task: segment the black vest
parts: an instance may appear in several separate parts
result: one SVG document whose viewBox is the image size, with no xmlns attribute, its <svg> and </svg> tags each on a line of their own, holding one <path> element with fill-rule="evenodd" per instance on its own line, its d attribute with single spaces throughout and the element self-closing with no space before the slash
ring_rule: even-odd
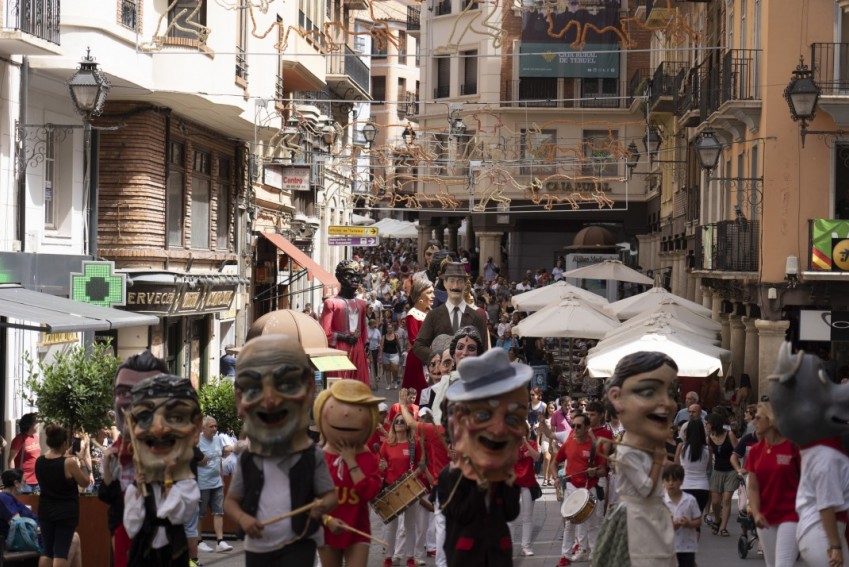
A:
<svg viewBox="0 0 849 567">
<path fill-rule="evenodd" d="M 147 495 L 144 500 L 145 510 L 145 518 L 141 530 L 132 541 L 129 557 L 128 567 L 158 567 L 183 566 L 188 565 L 189 558 L 187 540 L 183 525 L 173 525 L 166 519 L 158 519 L 152 484 L 147 484 Z M 159 549 L 152 549 L 153 540 L 159 527 L 165 528 L 169 544 Z M 112 484 L 117 484 L 121 481 L 116 479 Z"/>
<path fill-rule="evenodd" d="M 317 446 L 313 445 L 300 453 L 300 458 L 292 467 L 289 472 L 291 503 L 291 509 L 293 510 L 310 503 L 315 499 L 314 480 Z M 260 498 L 264 484 L 264 475 L 262 469 L 256 466 L 253 456 L 248 450 L 241 455 L 240 460 L 243 484 L 245 491 L 241 504 L 242 511 L 255 517 L 257 512 Z M 306 538 L 315 533 L 321 524 L 311 518 L 308 512 L 291 517 L 293 533 Z"/>
</svg>

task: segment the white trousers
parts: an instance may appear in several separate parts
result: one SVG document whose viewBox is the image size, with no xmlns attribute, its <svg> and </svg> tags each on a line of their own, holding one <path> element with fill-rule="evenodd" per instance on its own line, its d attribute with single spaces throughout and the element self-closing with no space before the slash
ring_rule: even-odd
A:
<svg viewBox="0 0 849 567">
<path fill-rule="evenodd" d="M 817 523 L 816 525 L 808 529 L 801 537 L 797 536 L 798 540 L 798 545 L 802 558 L 809 567 L 828 567 L 829 563 L 828 558 L 828 551 L 829 543 L 824 529 L 821 523 Z M 844 565 L 847 557 L 849 557 L 849 550 L 844 536 L 846 528 L 846 524 L 841 522 L 837 523 L 843 549 Z"/>
<path fill-rule="evenodd" d="M 428 526 L 432 513 L 419 503 L 417 502 L 410 507 L 416 509 L 416 527 L 414 549 L 414 556 L 418 559 L 424 559 L 426 556 L 426 546 Z"/>
<path fill-rule="evenodd" d="M 533 517 L 534 501 L 531 496 L 530 489 L 524 487 L 520 489 L 520 513 L 517 519 L 509 524 L 513 541 L 519 540 L 518 533 L 519 528 L 521 528 L 521 545 L 522 549 L 530 549 L 533 525 Z"/>
<path fill-rule="evenodd" d="M 604 501 L 597 501 L 594 509 L 590 516 L 582 523 L 576 524 L 564 518 L 564 526 L 563 539 L 561 547 L 561 554 L 565 556 L 569 553 L 573 545 L 576 541 L 582 550 L 589 552 L 593 549 L 599 533 L 603 514 Z M 574 493 L 578 489 L 568 482 L 564 491 L 564 503 L 570 494 Z"/>
<path fill-rule="evenodd" d="M 435 509 L 434 518 L 436 541 L 436 554 L 435 563 L 436 567 L 447 567 L 447 559 L 444 547 L 445 547 L 445 537 L 446 523 L 444 515 L 440 512 L 440 505 L 438 499 L 435 502 Z"/>
<path fill-rule="evenodd" d="M 416 526 L 416 512 L 415 508 L 411 506 L 385 526 L 384 539 L 387 543 L 386 556 L 390 558 L 394 554 L 402 559 L 413 557 L 413 547 L 415 542 Z M 403 526 L 404 530 L 403 539 L 399 538 L 399 544 L 396 548 L 396 537 L 399 531 L 399 519 L 403 519 Z"/>
<path fill-rule="evenodd" d="M 798 547 L 796 539 L 797 522 L 785 522 L 775 526 L 769 526 L 765 528 L 756 528 L 764 555 L 766 567 L 791 567 L 795 565 L 798 554 Z"/>
</svg>

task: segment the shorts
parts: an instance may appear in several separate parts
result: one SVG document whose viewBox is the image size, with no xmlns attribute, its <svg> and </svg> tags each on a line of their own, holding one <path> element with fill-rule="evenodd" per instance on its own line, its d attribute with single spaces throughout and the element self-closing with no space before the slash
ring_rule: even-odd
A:
<svg viewBox="0 0 849 567">
<path fill-rule="evenodd" d="M 733 470 L 729 471 L 718 471 L 714 470 L 710 480 L 710 492 L 723 493 L 725 492 L 732 493 L 739 487 L 739 480 L 737 472 Z"/>
<path fill-rule="evenodd" d="M 211 508 L 213 516 L 223 516 L 224 512 L 223 508 L 224 494 L 224 486 L 211 489 L 201 489 L 200 512 L 201 517 L 205 516 L 208 507 Z"/>
<path fill-rule="evenodd" d="M 192 516 L 184 525 L 184 531 L 187 538 L 196 538 L 199 536 L 198 527 L 200 507 L 199 505 L 195 510 Z"/>
<path fill-rule="evenodd" d="M 51 558 L 62 559 L 68 559 L 69 552 L 75 531 L 76 526 L 65 522 L 59 522 L 55 523 L 50 521 L 40 520 L 41 529 L 44 546 L 44 556 Z"/>
<path fill-rule="evenodd" d="M 382 353 L 382 364 L 387 365 L 399 365 L 400 361 L 400 354 L 392 354 Z"/>
</svg>

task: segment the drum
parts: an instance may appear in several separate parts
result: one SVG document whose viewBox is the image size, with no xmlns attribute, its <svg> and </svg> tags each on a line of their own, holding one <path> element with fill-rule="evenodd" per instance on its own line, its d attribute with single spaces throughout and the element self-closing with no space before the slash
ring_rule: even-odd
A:
<svg viewBox="0 0 849 567">
<path fill-rule="evenodd" d="M 371 502 L 371 506 L 380 517 L 387 524 L 397 517 L 410 506 L 416 503 L 418 499 L 426 493 L 425 488 L 414 471 L 410 471 L 393 484 L 383 489 Z"/>
<path fill-rule="evenodd" d="M 582 523 L 590 517 L 596 506 L 596 498 L 590 491 L 585 488 L 578 488 L 566 497 L 561 508 L 561 514 L 567 519 L 576 524 Z"/>
</svg>

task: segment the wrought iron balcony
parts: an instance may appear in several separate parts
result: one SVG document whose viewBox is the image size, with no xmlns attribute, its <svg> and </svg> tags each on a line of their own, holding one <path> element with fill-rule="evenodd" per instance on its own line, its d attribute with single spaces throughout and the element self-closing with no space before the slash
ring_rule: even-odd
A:
<svg viewBox="0 0 849 567">
<path fill-rule="evenodd" d="M 451 14 L 452 5 L 451 4 L 452 0 L 443 0 L 438 3 L 436 9 L 436 15 L 439 16 L 444 15 Z"/>
<path fill-rule="evenodd" d="M 635 98 L 643 97 L 649 82 L 652 76 L 652 70 L 649 68 L 638 68 L 633 74 L 629 82 L 628 89 L 628 102 L 629 106 L 632 104 Z"/>
<path fill-rule="evenodd" d="M 725 52 L 719 64 L 706 69 L 700 76 L 700 117 L 703 122 L 724 104 L 733 101 L 745 101 L 760 100 L 760 94 L 756 75 L 759 69 L 760 50 L 747 50 L 733 49 Z"/>
<path fill-rule="evenodd" d="M 700 114 L 703 80 L 708 68 L 707 61 L 703 61 L 699 66 L 679 72 L 676 81 L 677 85 L 675 89 L 676 97 L 676 115 L 680 118 L 687 118 L 682 122 L 683 126 L 692 127 L 698 125 L 701 119 Z"/>
<path fill-rule="evenodd" d="M 724 221 L 700 226 L 696 232 L 695 269 L 700 270 L 732 271 L 737 272 L 757 272 L 759 268 L 760 249 L 759 244 L 759 221 L 736 220 L 734 221 Z"/>
<path fill-rule="evenodd" d="M 849 43 L 813 43 L 811 47 L 811 66 L 814 80 L 821 90 L 821 95 L 849 96 Z"/>
<path fill-rule="evenodd" d="M 136 31 L 138 28 L 138 0 L 121 0 L 121 24 L 131 30 Z"/>
<path fill-rule="evenodd" d="M 331 97 L 329 91 L 326 87 L 325 90 L 315 91 L 298 91 L 293 94 L 293 98 L 298 101 L 299 104 L 305 104 L 315 106 L 323 114 L 329 116 L 331 115 L 331 105 L 329 101 Z"/>
<path fill-rule="evenodd" d="M 439 85 L 434 90 L 434 98 L 446 98 L 450 96 L 450 85 Z"/>
<path fill-rule="evenodd" d="M 477 94 L 477 83 L 466 83 L 460 85 L 460 92 L 461 96 L 464 95 L 472 95 Z"/>
<path fill-rule="evenodd" d="M 17 30 L 60 46 L 60 5 L 59 0 L 7 0 L 5 9 L 4 28 Z"/>
<path fill-rule="evenodd" d="M 664 61 L 660 63 L 653 74 L 649 94 L 649 107 L 652 112 L 671 112 L 675 110 L 675 105 L 673 99 L 677 94 L 677 88 L 678 84 L 676 80 L 681 72 L 687 68 L 686 64 L 681 62 Z"/>
<path fill-rule="evenodd" d="M 328 75 L 339 76 L 345 76 L 345 82 L 350 82 L 367 94 L 370 89 L 370 69 L 351 48 L 345 45 L 344 51 L 340 53 L 332 53 L 327 56 L 327 63 Z M 341 81 L 337 81 L 333 84 L 337 84 Z M 344 87 L 338 87 L 337 91 Z"/>
<path fill-rule="evenodd" d="M 503 104 L 507 106 L 518 107 L 558 107 L 557 78 L 524 78 L 516 80 L 509 80 L 505 82 L 505 88 L 502 98 Z"/>
<path fill-rule="evenodd" d="M 630 104 L 627 97 L 621 95 L 625 90 L 628 84 L 624 80 L 617 83 L 616 87 L 616 92 L 591 92 L 588 88 L 587 80 L 595 89 L 600 83 L 597 81 L 584 79 L 582 82 L 582 90 L 580 103 L 580 107 L 585 108 L 623 108 L 626 104 Z"/>
<path fill-rule="evenodd" d="M 421 10 L 419 7 L 409 6 L 407 8 L 407 31 L 410 32 L 420 31 L 421 27 L 420 20 L 420 16 Z"/>
</svg>

